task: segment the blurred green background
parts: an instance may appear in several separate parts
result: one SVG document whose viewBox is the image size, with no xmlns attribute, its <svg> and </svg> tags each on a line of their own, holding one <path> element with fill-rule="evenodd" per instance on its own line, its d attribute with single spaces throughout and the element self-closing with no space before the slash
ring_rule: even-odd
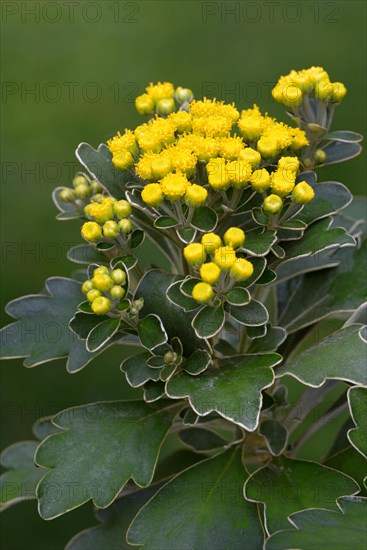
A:
<svg viewBox="0 0 367 550">
<path fill-rule="evenodd" d="M 284 110 L 270 100 L 270 89 L 280 74 L 314 65 L 323 65 L 333 79 L 346 83 L 348 95 L 337 111 L 334 129 L 347 129 L 365 133 L 365 20 L 366 3 L 361 1 L 236 2 L 166 1 L 145 0 L 131 1 L 38 1 L 2 2 L 2 217 L 2 306 L 15 297 L 40 290 L 46 277 L 70 274 L 72 267 L 65 259 L 66 249 L 80 241 L 78 222 L 56 222 L 51 193 L 55 185 L 69 185 L 77 167 L 73 152 L 80 141 L 87 141 L 95 147 L 119 130 L 134 126 L 141 121 L 134 110 L 134 99 L 150 81 L 167 80 L 193 89 L 196 97 L 204 94 L 236 102 L 241 109 L 254 103 L 285 121 Z M 64 360 L 26 370 L 18 360 L 1 364 L 2 398 L 2 448 L 21 439 L 32 439 L 31 425 L 38 418 L 74 404 L 132 396 L 118 368 L 122 351 L 109 351 L 78 374 L 66 375 Z M 52 522 L 45 522 L 38 518 L 35 502 L 27 502 L 6 511 L 2 516 L 2 549 L 7 550 L 60 550 L 74 533 L 94 523 L 90 504 Z M 319 178 L 341 180 L 355 193 L 364 193 L 366 168 L 364 159 L 360 157 L 343 165 L 324 169 Z"/>
</svg>

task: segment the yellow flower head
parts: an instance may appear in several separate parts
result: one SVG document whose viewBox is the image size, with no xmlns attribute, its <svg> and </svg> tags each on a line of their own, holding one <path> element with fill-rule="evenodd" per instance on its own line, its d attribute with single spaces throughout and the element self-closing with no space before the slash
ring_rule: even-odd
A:
<svg viewBox="0 0 367 550">
<path fill-rule="evenodd" d="M 219 115 L 212 115 L 210 116 L 204 116 L 196 118 L 193 118 L 192 125 L 194 133 L 207 137 L 225 137 L 229 136 L 233 124 L 231 120 L 227 117 Z"/>
<path fill-rule="evenodd" d="M 215 116 L 222 116 L 227 118 L 231 121 L 232 125 L 236 123 L 239 117 L 239 113 L 234 104 L 227 104 L 223 102 L 219 102 L 215 99 L 211 100 L 205 98 L 202 100 L 194 101 L 189 105 L 189 109 L 192 116 L 196 118 L 200 117 Z"/>
<path fill-rule="evenodd" d="M 148 94 L 142 94 L 136 98 L 135 103 L 136 108 L 137 112 L 141 115 L 149 115 L 154 113 L 155 103 L 151 96 Z"/>
<path fill-rule="evenodd" d="M 279 147 L 278 143 L 276 139 L 272 137 L 261 137 L 257 144 L 257 148 L 259 152 L 263 158 L 270 159 L 276 157 L 279 153 Z"/>
<path fill-rule="evenodd" d="M 233 186 L 234 187 L 240 189 L 246 186 L 250 180 L 251 172 L 251 165 L 246 161 L 240 160 L 236 160 L 226 164 L 226 171 L 228 179 Z"/>
<path fill-rule="evenodd" d="M 192 118 L 191 114 L 184 111 L 179 111 L 170 114 L 168 118 L 172 121 L 175 127 L 175 131 L 180 134 L 187 132 L 191 132 L 192 128 Z"/>
<path fill-rule="evenodd" d="M 142 200 L 148 205 L 153 207 L 158 206 L 161 204 L 164 198 L 160 184 L 156 183 L 152 183 L 145 186 L 143 190 L 141 196 Z"/>
<path fill-rule="evenodd" d="M 301 204 L 306 204 L 312 200 L 314 198 L 315 194 L 313 189 L 307 182 L 303 181 L 295 185 L 295 186 L 292 192 L 292 198 L 296 203 Z"/>
<path fill-rule="evenodd" d="M 126 170 L 130 168 L 134 165 L 134 159 L 130 152 L 127 150 L 123 150 L 119 152 L 114 154 L 112 158 L 112 161 L 115 167 L 119 170 Z"/>
<path fill-rule="evenodd" d="M 116 136 L 107 141 L 107 144 L 109 149 L 113 155 L 121 152 L 125 150 L 129 151 L 133 155 L 135 155 L 137 151 L 137 146 L 135 137 L 134 133 L 127 128 L 122 136 L 118 131 Z"/>
<path fill-rule="evenodd" d="M 259 152 L 254 149 L 250 147 L 245 147 L 247 148 L 242 149 L 239 154 L 238 156 L 238 160 L 241 160 L 246 161 L 251 165 L 252 169 L 255 169 L 260 165 L 261 161 L 261 156 Z"/>
<path fill-rule="evenodd" d="M 102 238 L 102 230 L 100 226 L 95 222 L 87 222 L 83 224 L 81 231 L 83 237 L 88 241 L 92 242 L 96 242 L 100 239 Z"/>
<path fill-rule="evenodd" d="M 306 134 L 304 131 L 298 128 L 292 128 L 291 131 L 292 141 L 290 145 L 290 148 L 294 150 L 298 150 L 305 146 L 309 145 L 308 138 L 307 140 Z"/>
<path fill-rule="evenodd" d="M 185 201 L 189 206 L 198 207 L 204 205 L 206 201 L 208 194 L 207 190 L 202 186 L 195 184 L 191 184 L 187 189 L 184 197 Z"/>
<path fill-rule="evenodd" d="M 231 227 L 225 232 L 224 237 L 223 237 L 226 244 L 234 249 L 241 247 L 244 244 L 245 240 L 245 234 L 243 230 L 237 227 Z"/>
<path fill-rule="evenodd" d="M 206 255 L 204 247 L 201 243 L 189 243 L 184 249 L 183 253 L 186 260 L 190 265 L 201 265 L 206 259 Z"/>
<path fill-rule="evenodd" d="M 200 269 L 200 275 L 203 281 L 212 285 L 213 285 L 219 280 L 221 273 L 221 271 L 218 265 L 213 262 L 203 263 Z"/>
<path fill-rule="evenodd" d="M 234 249 L 230 246 L 224 246 L 217 249 L 214 254 L 214 263 L 218 265 L 219 268 L 225 271 L 229 270 L 231 266 L 235 263 L 236 259 L 236 253 Z"/>
<path fill-rule="evenodd" d="M 155 177 L 152 172 L 152 161 L 160 157 L 154 153 L 144 153 L 140 158 L 138 162 L 135 167 L 138 175 L 144 180 L 153 181 Z"/>
<path fill-rule="evenodd" d="M 168 82 L 159 82 L 156 84 L 150 83 L 146 90 L 149 97 L 155 102 L 159 101 L 160 99 L 164 99 L 172 97 L 174 93 L 174 87 L 172 83 Z"/>
<path fill-rule="evenodd" d="M 201 239 L 201 242 L 204 247 L 204 249 L 207 254 L 210 254 L 214 252 L 222 245 L 222 241 L 221 238 L 216 234 L 211 232 L 203 235 Z"/>
<path fill-rule="evenodd" d="M 241 134 L 245 140 L 252 141 L 259 139 L 265 127 L 265 117 L 261 115 L 260 111 L 257 105 L 255 104 L 252 109 L 244 110 L 241 113 L 241 117 L 238 122 L 238 126 Z"/>
<path fill-rule="evenodd" d="M 227 189 L 230 183 L 227 171 L 226 170 L 226 164 L 223 158 L 218 157 L 210 160 L 207 165 L 208 180 L 210 185 L 215 191 L 219 191 Z"/>
<path fill-rule="evenodd" d="M 103 197 L 100 203 L 96 202 L 92 203 L 88 211 L 89 215 L 96 221 L 100 223 L 105 223 L 105 222 L 114 218 L 114 214 L 113 205 L 115 200 L 110 197 Z"/>
<path fill-rule="evenodd" d="M 214 294 L 212 287 L 209 283 L 205 282 L 198 282 L 194 287 L 192 291 L 192 296 L 197 302 L 202 303 L 207 303 L 213 298 Z"/>
<path fill-rule="evenodd" d="M 171 155 L 168 150 L 164 150 L 159 154 L 154 157 L 151 162 L 151 172 L 153 177 L 157 180 L 161 179 L 173 170 L 172 169 Z"/>
<path fill-rule="evenodd" d="M 283 201 L 281 197 L 277 195 L 273 194 L 271 194 L 264 199 L 263 208 L 266 213 L 271 214 L 275 214 L 279 212 L 282 208 L 283 206 Z"/>
<path fill-rule="evenodd" d="M 171 173 L 164 177 L 161 181 L 161 188 L 165 197 L 170 201 L 174 201 L 182 199 L 185 195 L 186 191 L 190 184 L 185 175 L 179 172 L 177 173 Z"/>
<path fill-rule="evenodd" d="M 340 82 L 334 82 L 333 85 L 333 90 L 332 94 L 331 99 L 334 102 L 340 102 L 345 96 L 347 92 L 347 90 L 344 84 Z"/>
<path fill-rule="evenodd" d="M 230 268 L 230 276 L 236 280 L 243 281 L 247 279 L 253 275 L 254 269 L 253 264 L 249 261 L 243 258 L 238 258 L 233 264 Z"/>
<path fill-rule="evenodd" d="M 241 137 L 233 136 L 235 137 L 229 137 L 223 138 L 219 140 L 219 155 L 227 160 L 236 160 L 244 145 Z"/>
<path fill-rule="evenodd" d="M 197 159 L 195 155 L 187 149 L 176 147 L 172 147 L 170 151 L 171 155 L 171 160 L 172 166 L 175 171 L 185 173 L 190 178 L 195 172 L 196 165 L 197 163 Z"/>
<path fill-rule="evenodd" d="M 277 170 L 271 174 L 271 182 L 270 186 L 273 193 L 281 197 L 284 197 L 291 193 L 295 185 L 296 174 L 288 171 L 281 171 Z"/>
<path fill-rule="evenodd" d="M 250 181 L 252 186 L 254 190 L 261 192 L 263 192 L 267 190 L 270 186 L 270 175 L 267 170 L 264 168 L 263 169 L 259 169 L 254 171 L 251 176 Z"/>
</svg>

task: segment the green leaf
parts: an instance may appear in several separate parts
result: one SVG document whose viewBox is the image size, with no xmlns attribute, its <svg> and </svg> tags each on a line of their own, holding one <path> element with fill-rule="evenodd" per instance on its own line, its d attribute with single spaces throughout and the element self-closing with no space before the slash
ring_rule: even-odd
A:
<svg viewBox="0 0 367 550">
<path fill-rule="evenodd" d="M 303 208 L 300 214 L 297 215 L 297 218 L 307 224 L 309 224 L 325 217 L 334 214 L 347 206 L 352 200 L 352 195 L 348 188 L 340 183 L 331 181 L 318 183 L 314 188 L 315 195 L 314 199 Z"/>
<path fill-rule="evenodd" d="M 51 519 L 77 507 L 92 499 L 95 505 L 102 508 L 109 506 L 115 499 L 130 477 L 138 486 L 146 486 L 151 482 L 160 448 L 170 427 L 177 410 L 172 404 L 165 402 L 158 405 L 149 405 L 143 402 L 133 401 L 129 402 L 103 402 L 71 408 L 61 412 L 53 418 L 53 422 L 65 431 L 52 435 L 43 442 L 36 453 L 36 463 L 51 470 L 38 485 L 39 511 L 42 518 Z M 57 499 L 54 492 L 57 487 Z"/>
<path fill-rule="evenodd" d="M 149 314 L 140 321 L 138 327 L 138 332 L 140 340 L 143 346 L 150 350 L 152 350 L 161 345 L 167 342 L 168 338 L 165 330 L 161 320 L 157 315 L 153 314 Z"/>
<path fill-rule="evenodd" d="M 95 180 L 97 180 L 100 184 L 109 194 L 117 199 L 125 198 L 125 186 L 127 182 L 134 180 L 134 176 L 128 171 L 118 171 L 114 166 L 112 162 L 112 155 L 108 148 L 105 144 L 100 144 L 97 150 L 93 149 L 88 143 L 81 143 L 76 150 L 76 157 L 87 170 Z"/>
<path fill-rule="evenodd" d="M 325 465 L 336 470 L 340 471 L 349 476 L 357 482 L 361 489 L 362 496 L 367 496 L 367 491 L 363 484 L 367 474 L 366 469 L 366 461 L 364 457 L 352 447 L 348 447 L 334 455 L 326 460 Z"/>
<path fill-rule="evenodd" d="M 266 334 L 253 340 L 250 344 L 247 350 L 247 353 L 251 354 L 269 352 L 277 350 L 287 337 L 287 332 L 283 328 L 269 325 L 268 324 Z"/>
<path fill-rule="evenodd" d="M 222 448 L 228 444 L 228 441 L 219 436 L 214 432 L 205 428 L 198 428 L 189 428 L 181 430 L 178 434 L 180 438 L 185 444 L 194 449 L 198 452 L 204 452 L 216 449 Z"/>
<path fill-rule="evenodd" d="M 247 476 L 241 462 L 240 450 L 224 453 L 204 461 L 187 469 L 165 485 L 139 513 L 132 523 L 128 532 L 127 539 L 130 544 L 140 546 L 145 550 L 167 549 L 184 550 L 196 550 L 207 548 L 214 550 L 222 550 L 226 548 L 233 550 L 254 549 L 261 548 L 263 543 L 263 535 L 257 513 L 256 507 L 245 501 L 240 494 L 240 488 L 245 481 Z"/>
<path fill-rule="evenodd" d="M 326 159 L 323 166 L 334 164 L 346 161 L 354 158 L 360 154 L 362 149 L 361 145 L 359 143 L 351 142 L 332 141 L 332 142 L 326 145 L 323 149 L 326 154 Z"/>
<path fill-rule="evenodd" d="M 157 491 L 160 487 L 160 484 L 156 484 L 146 489 L 137 490 L 130 492 L 118 499 L 109 507 L 103 510 L 95 510 L 95 514 L 100 523 L 100 525 L 84 530 L 73 537 L 66 546 L 65 550 L 131 550 L 131 546 L 126 543 L 126 533 L 130 524 L 136 515 L 143 506 Z"/>
<path fill-rule="evenodd" d="M 338 312 L 351 312 L 358 308 L 366 299 L 367 292 L 363 284 L 356 284 L 356 281 L 362 281 L 367 270 L 367 238 L 360 248 L 355 248 L 343 251 L 338 254 L 340 264 L 337 268 L 307 274 L 292 295 L 288 304 L 279 320 L 279 324 L 287 328 L 287 332 L 292 332 L 320 320 L 330 314 Z"/>
<path fill-rule="evenodd" d="M 192 298 L 183 293 L 180 288 L 183 281 L 179 280 L 179 281 L 172 283 L 168 288 L 166 294 L 169 301 L 181 308 L 185 311 L 192 311 L 198 308 L 199 304 Z"/>
<path fill-rule="evenodd" d="M 312 550 L 329 548 L 333 550 L 344 550 L 349 547 L 355 550 L 365 550 L 365 538 L 367 499 L 356 497 L 345 497 L 338 500 L 340 511 L 336 512 L 319 509 L 304 510 L 292 515 L 290 519 L 296 529 L 288 529 L 274 534 L 266 541 L 265 550 L 286 550 L 293 549 Z"/>
<path fill-rule="evenodd" d="M 196 335 L 200 338 L 206 339 L 211 337 L 217 334 L 221 329 L 224 323 L 225 319 L 225 313 L 222 305 L 217 306 L 213 306 L 207 305 L 202 308 L 195 316 L 192 322 L 192 325 L 195 331 Z"/>
<path fill-rule="evenodd" d="M 99 316 L 93 313 L 89 313 L 85 311 L 78 311 L 75 315 L 70 321 L 69 325 L 73 332 L 82 339 L 86 340 L 90 332 L 101 323 L 110 319 L 107 315 Z"/>
<path fill-rule="evenodd" d="M 209 232 L 214 230 L 217 224 L 218 220 L 217 214 L 210 208 L 206 206 L 200 206 L 194 210 L 194 213 L 192 219 L 192 225 L 201 231 Z"/>
<path fill-rule="evenodd" d="M 121 262 L 124 266 L 126 270 L 130 270 L 130 269 L 134 268 L 138 261 L 136 257 L 131 255 L 129 256 L 120 256 L 112 259 L 110 263 L 111 265 L 111 269 L 115 269 L 117 265 Z"/>
<path fill-rule="evenodd" d="M 367 385 L 367 372 L 365 367 L 366 351 L 366 345 L 360 335 L 361 325 L 351 325 L 335 332 L 323 339 L 313 346 L 307 349 L 277 369 L 276 376 L 280 377 L 287 374 L 295 378 L 303 383 L 312 387 L 320 387 L 328 379 L 344 380 L 344 381 L 363 385 Z"/>
<path fill-rule="evenodd" d="M 159 216 L 154 222 L 154 227 L 155 227 L 159 229 L 166 229 L 174 227 L 175 227 L 180 224 L 177 220 L 169 216 Z"/>
<path fill-rule="evenodd" d="M 152 403 L 162 398 L 165 394 L 165 383 L 161 381 L 154 382 L 149 380 L 144 386 L 144 400 L 148 403 Z"/>
<path fill-rule="evenodd" d="M 247 305 L 241 306 L 228 306 L 228 311 L 230 315 L 240 323 L 249 326 L 258 326 L 266 324 L 269 320 L 269 316 L 267 310 L 263 304 L 255 300 L 251 300 Z"/>
<path fill-rule="evenodd" d="M 34 463 L 34 455 L 39 443 L 34 441 L 23 441 L 6 448 L 1 454 L 0 460 L 2 467 L 10 469 L 1 475 L 0 480 L 0 509 L 3 510 L 22 501 L 36 498 L 35 493 L 36 487 L 39 481 L 45 475 L 45 470 L 41 468 L 37 468 Z"/>
<path fill-rule="evenodd" d="M 131 233 L 129 243 L 130 243 L 130 247 L 131 249 L 135 249 L 139 247 L 143 242 L 145 238 L 145 234 L 143 230 L 139 229 L 136 229 Z"/>
<path fill-rule="evenodd" d="M 206 347 L 206 343 L 196 337 L 195 333 L 191 326 L 191 322 L 193 314 L 185 312 L 180 308 L 171 303 L 165 296 L 167 289 L 174 280 L 174 276 L 166 274 L 158 270 L 152 270 L 147 272 L 141 280 L 135 295 L 135 299 L 142 297 L 144 300 L 144 306 L 141 312 L 144 315 L 158 312 L 170 340 L 175 337 L 179 337 L 183 345 L 185 356 L 189 356 L 194 350 Z"/>
<path fill-rule="evenodd" d="M 270 250 L 272 246 L 276 241 L 277 239 L 275 230 L 265 230 L 259 228 L 246 232 L 246 237 L 244 245 L 240 248 L 249 254 L 255 256 L 265 256 Z"/>
<path fill-rule="evenodd" d="M 203 350 L 197 350 L 184 362 L 183 368 L 186 372 L 192 375 L 197 375 L 202 373 L 210 364 L 211 358 L 207 351 Z"/>
<path fill-rule="evenodd" d="M 8 304 L 6 310 L 9 315 L 18 320 L 2 329 L 0 333 L 1 341 L 2 356 L 7 359 L 23 357 L 27 357 L 23 364 L 27 367 L 32 367 L 56 359 L 68 357 L 66 369 L 70 372 L 76 372 L 88 364 L 97 355 L 91 353 L 86 350 L 85 342 L 81 341 L 69 327 L 69 323 L 83 297 L 80 283 L 71 279 L 59 277 L 51 277 L 45 283 L 45 294 L 29 295 L 14 300 Z"/>
<path fill-rule="evenodd" d="M 324 508 L 330 510 L 337 510 L 336 499 L 341 496 L 355 494 L 359 489 L 357 483 L 349 477 L 341 473 L 314 462 L 282 458 L 277 465 L 271 463 L 252 474 L 246 483 L 244 491 L 246 499 L 250 501 L 265 504 L 265 525 L 267 532 L 271 534 L 289 526 L 287 517 L 295 512 L 310 508 Z"/>
<path fill-rule="evenodd" d="M 330 141 L 339 141 L 353 143 L 360 142 L 363 140 L 363 136 L 361 134 L 351 131 L 334 131 L 327 134 L 323 137 L 323 140 Z"/>
<path fill-rule="evenodd" d="M 129 357 L 123 361 L 120 368 L 125 374 L 127 380 L 130 385 L 135 388 L 143 385 L 149 380 L 157 381 L 159 378 L 160 370 L 156 368 L 150 368 L 147 362 L 148 358 L 152 356 L 147 352 L 145 352 Z"/>
<path fill-rule="evenodd" d="M 348 431 L 348 438 L 353 447 L 358 451 L 367 459 L 367 388 L 359 387 L 353 387 L 348 390 L 348 400 L 351 416 L 356 427 Z"/>
<path fill-rule="evenodd" d="M 71 261 L 80 264 L 87 264 L 94 263 L 103 264 L 108 263 L 108 258 L 90 245 L 83 244 L 72 247 L 67 254 L 67 258 Z"/>
<path fill-rule="evenodd" d="M 335 267 L 339 265 L 339 251 L 335 255 L 336 248 L 330 248 L 309 256 L 297 258 L 289 262 L 285 261 L 280 263 L 275 269 L 276 273 L 276 285 L 283 282 L 298 275 L 321 270 L 331 267 Z M 346 251 L 350 253 L 350 250 Z"/>
<path fill-rule="evenodd" d="M 245 288 L 239 287 L 233 287 L 226 295 L 226 299 L 229 304 L 238 306 L 245 305 L 249 302 L 251 298 L 249 292 Z"/>
<path fill-rule="evenodd" d="M 99 324 L 89 333 L 87 338 L 86 345 L 88 351 L 93 352 L 97 351 L 103 347 L 113 337 L 118 330 L 120 325 L 120 318 L 110 318 L 107 320 L 103 321 Z"/>
<path fill-rule="evenodd" d="M 281 361 L 281 356 L 276 354 L 237 356 L 231 359 L 225 359 L 224 365 L 217 369 L 208 369 L 199 376 L 192 376 L 184 372 L 179 373 L 169 380 L 166 387 L 167 395 L 173 399 L 188 398 L 191 406 L 198 415 L 204 416 L 215 411 L 221 416 L 241 426 L 249 431 L 255 430 L 258 424 L 260 411 L 262 403 L 262 390 L 268 387 L 273 383 L 274 375 L 272 368 Z"/>
<path fill-rule="evenodd" d="M 283 425 L 278 422 L 274 420 L 266 420 L 261 423 L 259 432 L 265 439 L 268 448 L 271 453 L 276 456 L 282 454 L 286 448 L 288 439 L 288 434 L 286 429 Z"/>
<path fill-rule="evenodd" d="M 180 240 L 186 244 L 193 242 L 195 238 L 197 231 L 195 228 L 189 227 L 190 228 L 177 229 L 176 232 Z"/>
</svg>

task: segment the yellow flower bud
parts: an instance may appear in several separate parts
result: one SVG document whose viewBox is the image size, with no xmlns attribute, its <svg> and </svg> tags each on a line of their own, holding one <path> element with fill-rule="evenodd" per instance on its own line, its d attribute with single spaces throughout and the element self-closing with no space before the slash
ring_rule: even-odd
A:
<svg viewBox="0 0 367 550">
<path fill-rule="evenodd" d="M 219 191 L 227 189 L 230 183 L 224 159 L 220 158 L 214 158 L 209 161 L 207 165 L 208 180 L 210 185 L 214 190 Z"/>
<path fill-rule="evenodd" d="M 254 269 L 253 264 L 247 260 L 242 258 L 238 258 L 235 262 L 230 268 L 230 276 L 236 280 L 243 281 L 247 279 L 253 275 Z"/>
<path fill-rule="evenodd" d="M 95 273 L 92 280 L 94 287 L 102 292 L 108 292 L 114 285 L 114 283 L 110 276 L 104 273 Z"/>
<path fill-rule="evenodd" d="M 141 194 L 142 199 L 147 205 L 152 206 L 159 206 L 162 202 L 164 198 L 162 190 L 160 184 L 156 183 L 152 183 L 145 186 Z"/>
<path fill-rule="evenodd" d="M 100 296 L 101 296 L 101 292 L 98 290 L 93 288 L 89 291 L 88 291 L 86 295 L 87 299 L 89 302 L 93 302 L 94 300 Z"/>
<path fill-rule="evenodd" d="M 163 115 L 168 115 L 174 111 L 175 109 L 175 103 L 173 98 L 163 98 L 158 101 L 156 105 L 156 110 L 158 114 Z"/>
<path fill-rule="evenodd" d="M 91 204 L 91 206 L 88 211 L 89 215 L 93 218 L 98 222 L 103 224 L 103 223 L 114 218 L 114 214 L 113 207 L 114 201 L 111 197 L 107 197 L 102 199 L 100 203 L 96 202 Z"/>
<path fill-rule="evenodd" d="M 112 287 L 110 291 L 110 295 L 113 300 L 121 300 L 125 294 L 125 290 L 120 286 L 118 285 L 116 285 Z"/>
<path fill-rule="evenodd" d="M 161 145 L 160 140 L 157 138 L 158 137 L 147 132 L 140 136 L 139 138 L 139 145 L 142 151 L 144 152 L 148 152 L 159 153 L 161 149 Z"/>
<path fill-rule="evenodd" d="M 122 233 L 130 233 L 132 230 L 132 225 L 131 221 L 127 218 L 122 218 L 118 223 L 119 228 Z"/>
<path fill-rule="evenodd" d="M 315 86 L 315 98 L 321 101 L 326 101 L 331 99 L 333 91 L 333 84 L 328 80 L 323 80 L 321 81 L 316 83 Z"/>
<path fill-rule="evenodd" d="M 83 283 L 82 287 L 82 291 L 85 295 L 86 294 L 91 290 L 94 288 L 93 284 L 91 280 L 87 280 Z"/>
<path fill-rule="evenodd" d="M 185 175 L 181 173 L 170 173 L 161 180 L 161 188 L 165 197 L 170 201 L 174 201 L 182 199 L 185 195 L 186 191 L 190 184 Z"/>
<path fill-rule="evenodd" d="M 187 188 L 184 199 L 187 204 L 194 207 L 198 207 L 204 205 L 206 201 L 208 194 L 207 190 L 201 186 L 196 184 L 192 184 L 191 186 Z"/>
<path fill-rule="evenodd" d="M 279 212 L 282 209 L 283 205 L 283 201 L 278 195 L 272 194 L 267 197 L 266 197 L 264 201 L 263 206 L 264 211 L 270 214 L 274 214 Z"/>
<path fill-rule="evenodd" d="M 266 191 L 270 186 L 270 175 L 267 170 L 264 167 L 263 169 L 259 169 L 254 171 L 251 176 L 250 181 L 252 186 L 254 190 L 261 192 Z"/>
<path fill-rule="evenodd" d="M 280 197 L 284 197 L 291 193 L 294 187 L 295 183 L 295 174 L 287 172 L 283 174 L 282 172 L 276 171 L 271 174 L 271 189 L 273 193 L 280 196 Z"/>
<path fill-rule="evenodd" d="M 108 298 L 101 296 L 99 297 L 98 297 L 92 302 L 91 307 L 94 313 L 98 315 L 104 315 L 110 311 L 112 307 L 112 303 L 111 302 Z"/>
<path fill-rule="evenodd" d="M 105 274 L 109 275 L 109 271 L 108 267 L 104 266 L 100 266 L 93 271 L 93 275 L 100 274 Z"/>
<path fill-rule="evenodd" d="M 100 193 L 102 191 L 102 187 L 101 186 L 96 180 L 92 180 L 90 183 L 90 187 L 92 195 Z"/>
<path fill-rule="evenodd" d="M 235 262 L 237 260 L 235 251 L 232 247 L 228 246 L 223 246 L 225 247 L 220 247 L 215 251 L 214 256 L 214 262 L 223 270 L 228 270 Z"/>
<path fill-rule="evenodd" d="M 111 271 L 110 276 L 114 283 L 120 285 L 125 285 L 126 281 L 126 273 L 121 269 L 116 269 Z"/>
<path fill-rule="evenodd" d="M 244 243 L 245 239 L 245 234 L 243 230 L 237 227 L 231 227 L 225 232 L 224 237 L 224 241 L 226 244 L 234 249 L 241 247 Z"/>
<path fill-rule="evenodd" d="M 186 260 L 190 265 L 199 265 L 205 262 L 206 256 L 203 245 L 199 243 L 192 243 L 187 245 L 184 249 L 183 253 Z"/>
<path fill-rule="evenodd" d="M 75 187 L 74 192 L 75 196 L 80 199 L 85 199 L 89 197 L 90 193 L 90 189 L 88 185 L 86 184 L 80 184 Z"/>
<path fill-rule="evenodd" d="M 165 177 L 168 173 L 172 171 L 172 165 L 170 159 L 167 157 L 163 157 L 159 157 L 154 159 L 151 164 L 151 171 L 153 176 L 158 180 L 159 180 Z"/>
<path fill-rule="evenodd" d="M 292 192 L 292 198 L 296 203 L 301 204 L 305 204 L 309 202 L 314 198 L 315 194 L 313 189 L 307 182 L 303 181 L 302 181 L 295 186 Z"/>
<path fill-rule="evenodd" d="M 79 175 L 75 176 L 72 183 L 74 188 L 78 186 L 79 185 L 88 185 L 88 181 L 86 177 L 82 175 Z"/>
<path fill-rule="evenodd" d="M 103 226 L 103 234 L 106 239 L 112 239 L 116 238 L 119 234 L 119 225 L 113 220 L 108 220 Z"/>
<path fill-rule="evenodd" d="M 192 296 L 197 302 L 202 303 L 207 303 L 213 298 L 214 294 L 213 290 L 211 285 L 205 282 L 198 282 L 194 287 L 192 291 Z"/>
<path fill-rule="evenodd" d="M 203 281 L 212 285 L 213 285 L 219 280 L 221 273 L 221 271 L 219 267 L 213 262 L 203 263 L 200 269 L 200 275 Z"/>
<path fill-rule="evenodd" d="M 141 115 L 149 115 L 153 113 L 154 111 L 155 104 L 152 98 L 147 94 L 142 94 L 136 98 L 135 103 L 136 108 L 137 112 Z"/>
<path fill-rule="evenodd" d="M 241 151 L 238 156 L 238 159 L 246 161 L 251 165 L 252 169 L 256 168 L 260 165 L 261 161 L 261 156 L 259 152 L 254 149 L 250 147 L 247 147 Z"/>
<path fill-rule="evenodd" d="M 120 219 L 125 218 L 131 215 L 132 211 L 132 208 L 130 204 L 127 200 L 118 200 L 120 201 L 116 201 L 113 205 L 113 210 L 116 216 Z"/>
<path fill-rule="evenodd" d="M 73 190 L 69 188 L 64 188 L 60 193 L 59 197 L 62 202 L 69 203 L 73 202 L 74 198 L 74 192 Z"/>
<path fill-rule="evenodd" d="M 347 90 L 343 83 L 339 82 L 334 82 L 333 85 L 333 89 L 331 99 L 334 102 L 340 102 L 345 96 L 347 92 Z"/>
<path fill-rule="evenodd" d="M 112 160 L 113 163 L 115 167 L 119 170 L 126 170 L 130 168 L 134 165 L 134 159 L 130 152 L 126 150 L 123 150 L 113 155 Z"/>
<path fill-rule="evenodd" d="M 222 245 L 222 241 L 220 237 L 216 234 L 211 232 L 212 233 L 207 233 L 202 236 L 201 242 L 204 247 L 205 253 L 210 254 L 214 252 Z"/>
<path fill-rule="evenodd" d="M 315 152 L 314 157 L 315 161 L 319 164 L 320 164 L 324 163 L 327 157 L 327 156 L 324 150 L 320 149 L 317 149 Z"/>
<path fill-rule="evenodd" d="M 83 224 L 81 231 L 83 237 L 88 241 L 92 242 L 96 242 L 100 239 L 102 238 L 102 230 L 100 226 L 95 222 L 87 222 Z"/>
<path fill-rule="evenodd" d="M 251 173 L 251 166 L 249 162 L 241 160 L 235 160 L 237 161 L 228 162 L 226 165 L 226 171 L 228 179 L 233 186 L 238 189 L 241 189 L 247 185 L 250 179 Z"/>
<path fill-rule="evenodd" d="M 268 158 L 270 159 L 276 157 L 279 153 L 279 148 L 277 140 L 269 137 L 261 137 L 258 142 L 257 144 L 257 148 L 259 152 L 263 158 Z"/>
<path fill-rule="evenodd" d="M 303 98 L 302 90 L 297 86 L 293 85 L 288 85 L 284 87 L 283 92 L 283 96 L 282 101 L 285 106 L 294 107 L 301 105 Z"/>
</svg>

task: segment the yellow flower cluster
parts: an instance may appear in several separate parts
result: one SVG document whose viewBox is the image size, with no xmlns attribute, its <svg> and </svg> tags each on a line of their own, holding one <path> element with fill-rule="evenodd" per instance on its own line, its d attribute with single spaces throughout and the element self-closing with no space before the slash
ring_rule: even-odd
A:
<svg viewBox="0 0 367 550">
<path fill-rule="evenodd" d="M 102 191 L 102 188 L 98 182 L 94 180 L 89 181 L 85 176 L 81 174 L 77 174 L 73 180 L 73 189 L 65 187 L 60 192 L 59 196 L 61 201 L 66 203 L 70 203 L 78 201 L 82 201 L 81 204 L 85 201 L 89 200 Z"/>
<path fill-rule="evenodd" d="M 225 233 L 223 237 L 223 243 L 220 236 L 214 233 L 207 233 L 203 235 L 200 243 L 192 243 L 186 246 L 183 251 L 185 259 L 189 264 L 198 267 L 202 281 L 193 286 L 192 296 L 198 303 L 208 303 L 214 296 L 214 291 L 213 287 L 220 279 L 222 272 L 229 273 L 230 277 L 238 281 L 243 281 L 249 278 L 253 273 L 254 268 L 251 262 L 236 255 L 236 249 L 241 248 L 245 241 L 245 233 L 241 228 L 235 227 L 231 227 Z M 209 255 L 213 257 L 207 261 Z"/>
<path fill-rule="evenodd" d="M 178 104 L 186 103 L 192 100 L 193 96 L 192 92 L 190 89 L 179 87 L 175 89 L 172 83 L 168 82 L 160 82 L 156 84 L 150 83 L 146 89 L 146 93 L 137 97 L 135 103 L 138 113 L 142 115 L 151 115 L 155 113 L 162 115 L 167 115 L 171 113 L 175 110 L 176 106 L 175 99 Z"/>
<path fill-rule="evenodd" d="M 302 104 L 304 95 L 314 96 L 318 100 L 337 103 L 342 101 L 347 91 L 343 83 L 339 82 L 331 82 L 328 73 L 321 67 L 314 67 L 297 71 L 293 70 L 287 75 L 281 76 L 276 85 L 272 91 L 273 98 L 278 102 L 288 107 L 295 108 Z"/>
<path fill-rule="evenodd" d="M 81 231 L 83 237 L 90 242 L 96 242 L 102 238 L 102 236 L 108 240 L 113 240 L 121 233 L 125 234 L 131 232 L 132 228 L 132 224 L 129 217 L 133 211 L 129 202 L 125 200 L 117 200 L 112 197 L 102 197 L 97 201 L 89 203 L 84 209 L 85 215 L 91 220 L 83 224 Z"/>
<path fill-rule="evenodd" d="M 82 286 L 82 291 L 86 296 L 91 305 L 92 311 L 98 315 L 104 315 L 110 311 L 124 296 L 126 291 L 123 287 L 126 285 L 127 280 L 126 273 L 121 269 L 117 269 L 110 271 L 106 266 L 102 266 L 95 269 L 93 273 L 93 278 L 84 282 Z"/>
</svg>

